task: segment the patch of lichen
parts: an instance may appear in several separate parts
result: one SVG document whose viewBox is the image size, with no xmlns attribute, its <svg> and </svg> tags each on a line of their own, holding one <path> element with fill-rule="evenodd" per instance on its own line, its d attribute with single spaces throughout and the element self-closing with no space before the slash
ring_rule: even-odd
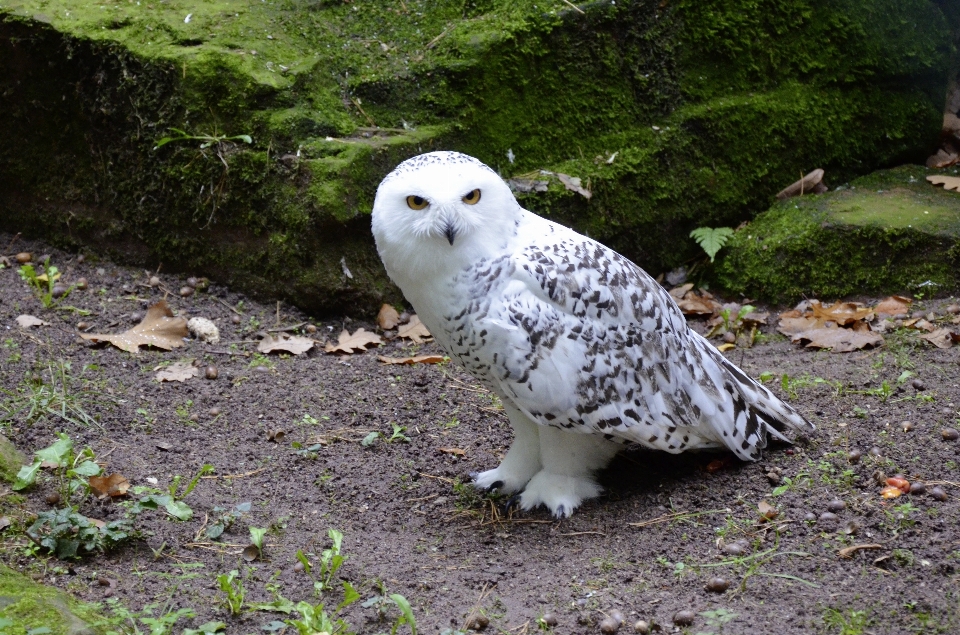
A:
<svg viewBox="0 0 960 635">
<path fill-rule="evenodd" d="M 789 303 L 803 296 L 838 297 L 853 294 L 873 294 L 899 292 L 949 293 L 960 289 L 960 196 L 934 187 L 924 179 L 933 172 L 917 165 L 877 172 L 853 181 L 848 187 L 820 195 L 789 199 L 779 202 L 736 233 L 718 257 L 717 279 L 725 288 L 741 294 Z"/>
<path fill-rule="evenodd" d="M 546 167 L 582 177 L 595 194 L 590 203 L 558 186 L 523 202 L 604 240 L 651 268 L 672 266 L 694 252 L 688 230 L 703 224 L 735 224 L 766 205 L 771 193 L 815 165 L 843 178 L 923 153 L 939 127 L 930 93 L 942 82 L 946 51 L 943 17 L 924 0 L 847 0 L 840 4 L 803 0 L 731 0 L 724 3 L 600 2 L 583 5 L 584 13 L 527 0 L 367 2 L 241 2 L 237 0 L 82 3 L 78 0 L 0 0 L 0 11 L 18 17 L 1 25 L 11 57 L 0 57 L 0 79 L 14 96 L 0 103 L 0 132 L 17 141 L 0 149 L 0 206 L 18 210 L 17 227 L 66 245 L 95 244 L 117 258 L 215 275 L 248 291 L 276 295 L 279 275 L 285 297 L 315 311 L 370 309 L 391 292 L 372 248 L 366 219 L 377 183 L 399 160 L 438 147 L 468 151 L 509 175 Z M 155 151 L 153 143 L 173 126 L 195 135 L 253 135 L 252 147 L 232 140 L 201 149 L 199 140 L 175 141 Z M 344 276 L 342 259 L 355 277 Z"/>
<path fill-rule="evenodd" d="M 45 632 L 54 635 L 75 635 L 79 633 L 99 633 L 103 631 L 93 625 L 99 621 L 95 612 L 90 608 L 74 600 L 71 596 L 56 589 L 42 585 L 0 563 L 0 617 L 10 621 L 3 629 L 4 635 L 26 635 L 35 629 L 47 628 Z"/>
</svg>

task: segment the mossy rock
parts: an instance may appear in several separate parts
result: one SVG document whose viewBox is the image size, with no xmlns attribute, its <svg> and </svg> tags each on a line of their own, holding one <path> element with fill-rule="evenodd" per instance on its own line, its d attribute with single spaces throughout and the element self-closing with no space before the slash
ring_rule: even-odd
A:
<svg viewBox="0 0 960 635">
<path fill-rule="evenodd" d="M 735 233 L 718 258 L 717 277 L 722 286 L 742 294 L 782 302 L 792 302 L 803 296 L 830 299 L 855 294 L 880 294 L 896 292 L 930 295 L 960 291 L 960 193 L 932 185 L 925 177 L 935 174 L 957 176 L 957 170 L 937 171 L 918 166 L 903 166 L 895 169 L 878 171 L 825 194 L 785 199 Z"/>
<path fill-rule="evenodd" d="M 0 631 L 5 635 L 24 635 L 35 629 L 46 628 L 51 635 L 97 635 L 103 631 L 94 625 L 101 621 L 99 617 L 90 607 L 78 602 L 68 594 L 48 586 L 42 585 L 0 563 Z"/>
<path fill-rule="evenodd" d="M 472 153 L 508 177 L 555 171 L 580 177 L 594 195 L 588 200 L 548 176 L 549 191 L 521 196 L 521 203 L 601 239 L 654 272 L 673 267 L 698 254 L 688 232 L 699 226 L 735 225 L 768 206 L 771 196 L 800 173 L 820 166 L 842 181 L 903 161 L 921 161 L 937 143 L 951 49 L 950 25 L 934 0 L 733 0 L 723 3 L 647 0 L 545 6 L 537 0 L 413 0 L 397 3 L 278 0 L 259 3 L 157 1 L 5 0 L 0 12 L 0 229 L 44 237 L 65 248 L 92 250 L 125 262 L 207 275 L 259 296 L 281 297 L 316 313 L 375 311 L 380 301 L 400 299 L 378 261 L 368 227 L 376 184 L 398 161 L 427 150 L 454 149 Z M 156 145 L 176 127 L 194 137 Z"/>
<path fill-rule="evenodd" d="M 27 463 L 26 459 L 6 436 L 0 435 L 0 479 L 9 482 L 13 482 L 21 466 Z"/>
</svg>

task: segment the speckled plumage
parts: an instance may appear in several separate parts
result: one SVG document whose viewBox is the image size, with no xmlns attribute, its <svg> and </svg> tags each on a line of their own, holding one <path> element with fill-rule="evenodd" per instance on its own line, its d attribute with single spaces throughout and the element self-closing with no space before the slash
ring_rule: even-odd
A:
<svg viewBox="0 0 960 635">
<path fill-rule="evenodd" d="M 499 468 L 478 475 L 477 485 L 519 492 L 524 509 L 544 503 L 558 516 L 568 515 L 582 500 L 600 493 L 592 474 L 607 464 L 621 443 L 632 443 L 670 452 L 726 447 L 743 459 L 757 459 L 769 435 L 784 439 L 788 428 L 813 429 L 802 416 L 724 358 L 710 343 L 688 328 L 680 310 L 665 290 L 632 262 L 599 243 L 521 209 L 506 184 L 485 165 L 466 155 L 437 151 L 402 162 L 380 185 L 373 211 L 373 227 L 383 264 L 441 345 L 502 400 L 518 438 Z M 404 201 L 414 195 L 429 202 L 424 210 L 412 210 Z M 480 202 L 468 206 L 463 195 L 479 188 Z"/>
</svg>

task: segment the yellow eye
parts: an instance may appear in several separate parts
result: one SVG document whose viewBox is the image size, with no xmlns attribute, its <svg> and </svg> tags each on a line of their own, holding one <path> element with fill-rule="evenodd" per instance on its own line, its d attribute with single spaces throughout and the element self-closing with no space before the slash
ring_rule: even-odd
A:
<svg viewBox="0 0 960 635">
<path fill-rule="evenodd" d="M 475 205 L 480 201 L 481 197 L 481 193 L 479 189 L 474 189 L 463 197 L 462 201 L 470 205 Z"/>
<path fill-rule="evenodd" d="M 414 210 L 421 210 L 425 208 L 429 203 L 427 200 L 419 196 L 411 195 L 406 198 L 407 206 Z"/>
</svg>

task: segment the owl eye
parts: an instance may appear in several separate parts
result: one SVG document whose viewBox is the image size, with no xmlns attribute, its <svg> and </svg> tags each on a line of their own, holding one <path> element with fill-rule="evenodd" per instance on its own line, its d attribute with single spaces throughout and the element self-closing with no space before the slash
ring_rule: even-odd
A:
<svg viewBox="0 0 960 635">
<path fill-rule="evenodd" d="M 481 197 L 481 193 L 479 189 L 475 189 L 463 196 L 462 201 L 470 205 L 475 205 L 480 201 Z"/>
<path fill-rule="evenodd" d="M 409 208 L 416 210 L 421 210 L 425 208 L 429 203 L 427 200 L 419 196 L 411 195 L 406 198 L 406 202 Z"/>
</svg>

